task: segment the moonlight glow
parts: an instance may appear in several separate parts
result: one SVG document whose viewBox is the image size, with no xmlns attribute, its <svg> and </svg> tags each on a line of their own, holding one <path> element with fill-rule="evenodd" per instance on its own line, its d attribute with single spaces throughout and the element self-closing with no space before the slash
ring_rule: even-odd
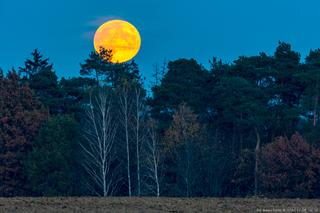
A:
<svg viewBox="0 0 320 213">
<path fill-rule="evenodd" d="M 113 56 L 111 60 L 112 63 L 122 63 L 130 60 L 139 52 L 141 41 L 140 35 L 137 29 L 131 24 L 125 21 L 119 20 L 113 20 L 105 23 L 100 26 L 96 32 L 94 38 L 94 46 L 95 50 L 99 53 L 101 46 L 105 49 L 112 50 Z"/>
</svg>

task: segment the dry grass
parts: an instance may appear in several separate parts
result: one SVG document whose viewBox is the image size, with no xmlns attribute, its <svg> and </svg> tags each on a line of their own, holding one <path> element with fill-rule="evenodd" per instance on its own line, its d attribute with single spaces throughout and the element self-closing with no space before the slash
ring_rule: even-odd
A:
<svg viewBox="0 0 320 213">
<path fill-rule="evenodd" d="M 0 198 L 0 212 L 131 212 L 185 212 L 268 212 L 320 212 L 320 200 L 286 199 L 269 199 L 247 198 L 243 199 L 233 198 L 165 198 L 129 198 L 125 197 L 105 198 L 94 198 L 90 197 L 82 198 L 67 198 L 59 197 L 57 198 Z"/>
</svg>

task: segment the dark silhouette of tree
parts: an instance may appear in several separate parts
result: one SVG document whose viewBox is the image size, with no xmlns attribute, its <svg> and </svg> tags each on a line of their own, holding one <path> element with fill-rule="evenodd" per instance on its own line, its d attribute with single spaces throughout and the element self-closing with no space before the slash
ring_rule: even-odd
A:
<svg viewBox="0 0 320 213">
<path fill-rule="evenodd" d="M 278 46 L 274 55 L 275 61 L 275 84 L 273 94 L 274 99 L 272 100 L 274 105 L 272 109 L 273 113 L 272 115 L 274 123 L 272 124 L 274 129 L 273 132 L 273 137 L 281 135 L 292 135 L 295 131 L 295 127 L 298 121 L 298 116 L 300 112 L 299 106 L 304 88 L 303 83 L 296 76 L 301 73 L 300 58 L 300 54 L 296 52 L 291 49 L 291 45 L 280 41 L 279 46 Z"/>
<path fill-rule="evenodd" d="M 89 76 L 94 77 L 98 85 L 100 81 L 104 81 L 109 82 L 110 78 L 112 78 L 113 73 L 111 72 L 113 71 L 112 66 L 111 60 L 112 56 L 112 51 L 101 48 L 100 53 L 95 52 L 97 51 L 93 51 L 89 54 L 89 58 L 85 60 L 84 64 L 80 64 L 81 68 L 80 73 L 80 75 L 85 76 Z"/>
<path fill-rule="evenodd" d="M 83 106 L 87 101 L 89 92 L 96 86 L 96 81 L 95 79 L 79 77 L 76 77 L 68 79 L 63 78 L 60 80 L 59 85 L 61 91 L 63 95 L 63 98 L 60 103 L 61 103 L 63 112 L 67 114 L 74 114 L 78 115 L 76 120 L 79 120 L 79 117 L 82 112 L 82 108 Z"/>
<path fill-rule="evenodd" d="M 168 127 L 174 111 L 178 107 L 180 103 L 185 102 L 189 106 L 197 113 L 203 113 L 206 109 L 207 105 L 206 88 L 206 81 L 208 76 L 208 72 L 200 65 L 193 59 L 188 60 L 186 59 L 180 59 L 168 63 L 168 70 L 161 81 L 161 84 L 152 88 L 153 93 L 153 97 L 149 100 L 149 104 L 152 108 L 152 114 L 154 118 L 160 121 L 159 126 L 160 129 L 164 129 Z"/>
<path fill-rule="evenodd" d="M 246 149 L 244 149 L 238 158 L 236 162 L 236 166 L 233 178 L 231 182 L 234 189 L 234 193 L 237 195 L 242 196 L 251 195 L 254 193 L 255 185 L 254 175 L 252 171 L 254 171 L 255 167 L 255 154 L 252 150 Z"/>
<path fill-rule="evenodd" d="M 304 92 L 303 102 L 303 106 L 306 118 L 311 116 L 311 118 L 313 126 L 316 126 L 318 120 L 319 114 L 319 103 L 320 81 L 320 49 L 316 49 L 318 50 L 311 50 L 309 54 L 306 58 L 306 63 L 304 68 L 304 72 L 300 75 L 301 80 L 305 83 L 306 87 L 305 91 Z"/>
<path fill-rule="evenodd" d="M 115 127 L 113 140 L 99 140 L 112 142 L 112 156 L 104 155 L 105 159 L 112 157 L 109 174 L 117 174 L 108 180 L 109 187 L 103 188 L 104 195 L 142 195 L 154 193 L 165 196 L 242 196 L 264 194 L 270 196 L 313 197 L 320 196 L 319 160 L 320 136 L 319 115 L 320 49 L 311 50 L 305 61 L 300 61 L 300 54 L 292 49 L 291 44 L 280 42 L 273 55 L 268 55 L 263 52 L 253 56 L 241 56 L 231 63 L 225 63 L 214 57 L 210 62 L 211 67 L 208 71 L 194 59 L 178 59 L 154 68 L 154 79 L 149 95 L 144 88 L 145 81 L 140 74 L 138 65 L 134 60 L 124 63 L 111 63 L 112 51 L 102 49 L 99 54 L 93 51 L 81 65 L 80 77 L 58 79 L 53 69 L 53 65 L 36 50 L 19 70 L 21 78 L 14 72 L 10 72 L 8 76 L 0 69 L 0 149 L 0 187 L 2 195 L 26 195 L 27 188 L 26 175 L 35 195 L 93 195 L 87 191 L 76 191 L 74 182 L 82 181 L 73 179 L 78 176 L 77 165 L 70 147 L 78 143 L 71 139 L 77 140 L 74 124 L 78 122 L 85 125 L 83 109 L 91 109 L 100 88 L 107 88 L 110 96 L 110 126 Z M 42 105 L 49 110 L 51 117 L 38 134 L 38 130 L 47 115 Z M 21 169 L 26 155 L 32 148 L 32 142 L 34 146 L 26 164 L 25 171 Z M 287 137 L 298 130 L 302 136 L 294 135 L 290 141 Z M 99 145 L 97 138 L 92 137 L 91 144 Z M 98 117 L 94 117 L 91 123 L 99 124 Z M 70 162 L 69 166 L 63 165 L 64 161 Z M 157 126 L 148 124 L 149 119 Z M 109 183 L 116 183 L 113 188 Z M 96 185 L 93 191 L 99 189 Z"/>
<path fill-rule="evenodd" d="M 43 59 L 43 57 L 38 50 L 39 49 L 36 49 L 31 53 L 32 57 L 32 58 L 25 61 L 24 67 L 19 67 L 19 73 L 23 76 L 28 79 L 33 77 L 36 74 L 44 70 L 52 70 L 53 66 L 52 64 L 49 64 L 49 59 Z"/>
<path fill-rule="evenodd" d="M 55 114 L 62 113 L 62 109 L 61 102 L 62 94 L 60 89 L 59 89 L 57 76 L 53 69 L 53 65 L 49 63 L 49 58 L 43 59 L 43 57 L 36 48 L 31 54 L 33 58 L 25 60 L 24 67 L 19 67 L 19 71 L 23 77 L 22 78 L 22 82 L 28 84 L 30 88 L 34 91 L 39 99 L 43 105 L 49 109 L 50 114 Z"/>
<path fill-rule="evenodd" d="M 60 116 L 51 117 L 42 128 L 41 128 L 32 145 L 32 151 L 29 153 L 25 163 L 25 168 L 27 172 L 29 184 L 34 195 L 41 196 L 65 196 L 80 195 L 83 188 L 83 184 L 82 161 L 80 153 L 80 138 L 78 122 L 71 116 Z"/>
</svg>

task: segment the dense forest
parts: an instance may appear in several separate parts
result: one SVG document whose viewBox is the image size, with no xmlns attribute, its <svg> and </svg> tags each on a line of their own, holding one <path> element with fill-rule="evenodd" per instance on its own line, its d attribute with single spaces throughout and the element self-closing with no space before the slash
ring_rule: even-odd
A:
<svg viewBox="0 0 320 213">
<path fill-rule="evenodd" d="M 134 61 L 121 64 L 109 63 L 113 52 L 105 50 L 99 55 L 93 51 L 80 65 L 80 77 L 58 79 L 53 64 L 36 49 L 20 68 L 0 73 L 0 196 L 182 196 L 186 197 L 207 196 L 221 196 L 320 197 L 320 126 L 319 122 L 320 70 L 320 49 L 311 50 L 305 60 L 286 43 L 280 42 L 272 56 L 262 53 L 256 56 L 241 56 L 232 63 L 225 63 L 214 58 L 210 61 L 211 67 L 207 69 L 193 59 L 180 59 L 154 66 L 151 86 L 141 77 L 138 66 Z"/>
</svg>

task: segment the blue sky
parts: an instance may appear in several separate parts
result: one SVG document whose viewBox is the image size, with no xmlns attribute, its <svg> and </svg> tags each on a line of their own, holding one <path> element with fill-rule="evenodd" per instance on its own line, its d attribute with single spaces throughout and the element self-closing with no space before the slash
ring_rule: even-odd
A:
<svg viewBox="0 0 320 213">
<path fill-rule="evenodd" d="M 141 50 L 136 59 L 144 76 L 150 78 L 152 71 L 153 64 L 160 63 L 165 59 L 170 60 L 181 58 L 194 58 L 207 67 L 209 59 L 215 56 L 227 62 L 231 62 L 241 55 L 255 55 L 262 51 L 272 54 L 279 40 L 291 43 L 294 49 L 300 52 L 304 58 L 311 48 L 320 48 L 320 1 L 316 0 L 200 0 L 163 0 L 159 1 L 149 0 L 55 0 L 0 0 L 0 67 L 6 70 L 13 66 L 17 67 L 21 66 L 32 50 L 37 48 L 54 63 L 55 69 L 59 77 L 79 76 L 80 63 L 85 59 L 93 48 L 92 40 L 94 32 L 102 22 L 115 18 L 126 20 L 134 24 L 140 32 L 142 37 L 142 43 Z"/>
</svg>

